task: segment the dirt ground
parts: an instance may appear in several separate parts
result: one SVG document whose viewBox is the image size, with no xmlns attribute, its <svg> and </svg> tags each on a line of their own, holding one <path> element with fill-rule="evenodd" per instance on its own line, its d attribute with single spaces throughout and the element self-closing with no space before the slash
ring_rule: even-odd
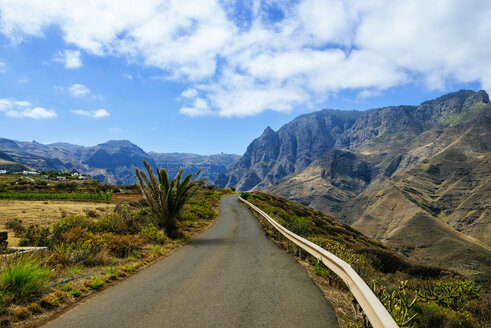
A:
<svg viewBox="0 0 491 328">
<path fill-rule="evenodd" d="M 6 229 L 5 225 L 9 220 L 16 219 L 21 220 L 23 225 L 27 227 L 31 224 L 38 224 L 42 226 L 47 226 L 63 217 L 78 214 L 82 214 L 86 211 L 91 210 L 100 215 L 112 213 L 117 202 L 108 203 L 100 202 L 61 201 L 57 200 L 41 201 L 7 200 L 0 200 L 0 231 L 8 231 L 8 238 L 9 246 L 17 246 L 19 241 L 14 235 L 13 231 Z"/>
</svg>

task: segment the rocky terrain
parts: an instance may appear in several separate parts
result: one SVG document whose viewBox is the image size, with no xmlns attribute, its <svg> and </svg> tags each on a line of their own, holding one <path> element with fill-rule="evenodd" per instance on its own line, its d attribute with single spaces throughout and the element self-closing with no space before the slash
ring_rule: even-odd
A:
<svg viewBox="0 0 491 328">
<path fill-rule="evenodd" d="M 491 151 L 491 108 L 488 95 L 483 91 L 476 92 L 464 90 L 413 106 L 395 106 L 361 112 L 348 112 L 350 116 L 342 116 L 344 124 L 327 125 L 327 118 L 338 112 L 326 110 L 299 117 L 276 132 L 268 130 L 251 144 L 245 154 L 229 173 L 227 184 L 242 189 L 263 190 L 321 210 L 398 250 L 407 256 L 427 264 L 438 264 L 463 272 L 489 272 L 491 265 L 491 210 Z M 293 151 L 290 145 L 300 143 L 310 156 Z M 266 144 L 274 144 L 278 152 L 262 151 Z M 309 152 L 307 147 L 314 143 L 317 152 Z M 325 132 L 318 127 L 332 127 L 335 131 Z M 302 127 L 298 122 L 309 122 Z M 295 131 L 288 135 L 284 131 Z"/>
<path fill-rule="evenodd" d="M 218 175 L 226 172 L 240 156 L 224 154 L 207 156 L 176 153 L 169 154 L 152 152 L 147 153 L 136 145 L 126 140 L 113 140 L 91 147 L 85 147 L 66 143 L 42 144 L 35 141 L 29 142 L 23 142 L 0 138 L 0 168 L 3 161 L 8 161 L 3 157 L 8 158 L 9 163 L 4 163 L 7 169 L 14 171 L 20 171 L 27 166 L 39 170 L 67 170 L 74 169 L 104 183 L 124 185 L 131 184 L 136 181 L 135 168 L 143 169 L 143 159 L 153 166 L 168 168 L 171 176 L 175 175 L 178 167 L 182 167 L 187 174 L 194 173 L 199 169 L 204 170 L 199 177 L 208 179 L 212 184 Z"/>
</svg>

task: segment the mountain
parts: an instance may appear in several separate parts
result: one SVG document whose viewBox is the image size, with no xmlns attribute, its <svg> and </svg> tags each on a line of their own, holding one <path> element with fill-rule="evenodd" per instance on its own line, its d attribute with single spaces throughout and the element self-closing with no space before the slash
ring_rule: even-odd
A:
<svg viewBox="0 0 491 328">
<path fill-rule="evenodd" d="M 221 186 L 234 187 L 240 190 L 253 190 L 262 189 L 271 185 L 289 174 L 298 172 L 305 168 L 314 160 L 335 146 L 336 141 L 343 132 L 351 127 L 362 113 L 357 111 L 326 110 L 300 116 L 282 127 L 276 132 L 269 127 L 265 129 L 262 135 L 251 143 L 244 154 L 228 173 L 226 177 L 220 178 Z"/>
<path fill-rule="evenodd" d="M 0 151 L 0 170 L 4 170 L 17 172 L 26 170 L 30 170 L 30 168 L 24 165 L 20 164 L 16 162 L 9 156 L 5 153 Z"/>
<path fill-rule="evenodd" d="M 255 174 L 258 179 L 247 185 L 237 179 L 237 186 L 242 189 L 263 189 L 267 192 L 287 198 L 323 211 L 410 257 L 422 263 L 443 265 L 467 274 L 475 269 L 488 272 L 491 267 L 491 215 L 489 199 L 491 199 L 491 143 L 491 106 L 488 95 L 483 91 L 476 92 L 463 90 L 424 102 L 418 106 L 395 106 L 359 112 L 355 121 L 338 133 L 334 141 L 324 141 L 311 156 L 312 161 L 303 168 L 292 169 L 291 173 L 282 177 L 271 174 L 272 169 L 285 161 L 270 152 L 261 152 L 260 141 L 265 140 L 264 135 L 252 142 L 246 153 L 230 172 L 229 183 L 240 167 L 242 176 Z M 290 139 L 296 139 L 299 135 L 310 136 L 311 142 L 324 140 L 328 137 L 319 135 L 318 128 L 316 124 L 290 134 Z M 270 162 L 262 163 L 258 159 L 249 166 L 238 167 L 240 163 L 250 163 L 251 153 L 255 159 L 265 158 Z M 311 114 L 310 123 L 328 110 Z M 276 149 L 284 147 L 281 140 L 289 140 L 284 134 Z M 281 128 L 278 132 L 291 124 L 294 120 Z M 268 131 L 267 135 L 275 135 L 274 131 Z M 258 167 L 267 169 L 258 172 Z"/>
<path fill-rule="evenodd" d="M 135 172 L 136 168 L 144 169 L 143 160 L 147 161 L 152 167 L 169 167 L 171 177 L 177 172 L 177 167 L 182 167 L 189 173 L 202 169 L 203 173 L 201 177 L 206 177 L 213 183 L 216 178 L 227 171 L 240 156 L 225 154 L 206 156 L 201 155 L 174 153 L 170 154 L 148 153 L 136 145 L 126 140 L 113 140 L 91 147 L 86 147 L 62 142 L 44 145 L 35 141 L 29 142 L 23 142 L 0 138 L 0 156 L 7 156 L 13 162 L 24 164 L 39 170 L 67 170 L 74 169 L 104 183 L 125 185 L 134 183 L 136 179 Z"/>
<path fill-rule="evenodd" d="M 184 174 L 194 174 L 201 169 L 200 179 L 208 179 L 210 182 L 215 183 L 217 179 L 226 173 L 237 161 L 240 157 L 239 155 L 231 154 L 217 154 L 208 156 L 186 153 L 164 153 L 148 152 L 158 167 L 168 169 L 170 176 L 176 176 L 178 168 L 184 168 Z"/>
</svg>

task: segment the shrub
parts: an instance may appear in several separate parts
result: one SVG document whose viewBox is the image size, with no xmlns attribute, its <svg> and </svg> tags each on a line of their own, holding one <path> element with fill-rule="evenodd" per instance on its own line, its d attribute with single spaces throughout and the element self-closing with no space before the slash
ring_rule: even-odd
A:
<svg viewBox="0 0 491 328">
<path fill-rule="evenodd" d="M 69 259 L 70 263 L 74 264 L 79 263 L 86 263 L 90 264 L 90 261 L 100 252 L 101 252 L 105 245 L 105 240 L 101 236 L 91 233 L 87 233 L 87 235 L 76 242 L 68 243 L 63 242 L 59 244 L 54 246 L 54 251 L 58 253 L 63 254 Z"/>
<path fill-rule="evenodd" d="M 22 237 L 18 244 L 21 246 L 49 246 L 50 242 L 50 231 L 49 227 L 41 227 L 37 225 L 30 225 L 25 231 L 22 235 Z"/>
<path fill-rule="evenodd" d="M 5 225 L 6 229 L 10 229 L 13 230 L 16 237 L 20 237 L 24 234 L 26 230 L 24 226 L 22 225 L 22 221 L 18 219 L 14 219 L 7 221 L 7 223 Z"/>
<path fill-rule="evenodd" d="M 10 309 L 10 313 L 18 320 L 23 320 L 29 317 L 30 315 L 30 311 L 26 308 L 22 306 L 16 306 Z"/>
<path fill-rule="evenodd" d="M 105 244 L 105 248 L 113 255 L 120 258 L 124 258 L 127 257 L 135 251 L 142 249 L 143 243 L 142 239 L 137 235 L 131 235 L 125 236 L 115 235 L 108 233 L 103 235 L 103 237 L 106 241 Z"/>
<path fill-rule="evenodd" d="M 70 264 L 70 260 L 65 254 L 57 252 L 52 252 L 51 255 L 48 260 L 48 264 L 55 266 L 58 265 L 65 266 Z"/>
<path fill-rule="evenodd" d="M 121 207 L 118 211 L 109 215 L 105 216 L 97 221 L 95 225 L 95 230 L 99 232 L 109 232 L 122 235 L 131 234 L 135 234 L 139 232 L 142 226 L 148 225 L 152 220 L 147 216 L 142 214 L 141 211 L 130 210 L 129 208 L 125 207 Z"/>
<path fill-rule="evenodd" d="M 23 300 L 40 293 L 45 287 L 46 281 L 49 275 L 49 269 L 38 266 L 33 262 L 22 259 L 15 263 L 10 263 L 3 271 L 1 275 L 1 284 L 3 292 L 11 295 L 20 300 Z"/>
<path fill-rule="evenodd" d="M 287 223 L 287 229 L 301 236 L 305 236 L 308 234 L 308 230 L 310 221 L 309 219 L 296 216 L 293 216 Z"/>
<path fill-rule="evenodd" d="M 162 231 L 159 230 L 151 223 L 141 229 L 140 233 L 148 242 L 162 244 L 165 240 L 165 236 Z"/>
<path fill-rule="evenodd" d="M 249 197 L 249 193 L 247 192 L 241 192 L 240 195 L 240 197 L 244 199 L 245 200 L 247 200 Z"/>
<path fill-rule="evenodd" d="M 458 312 L 451 309 L 440 306 L 432 301 L 427 303 L 420 303 L 416 304 L 415 309 L 418 313 L 414 320 L 419 328 L 471 328 L 475 327 L 468 312 Z"/>
<path fill-rule="evenodd" d="M 113 260 L 110 253 L 107 249 L 102 249 L 102 250 L 93 256 L 88 259 L 86 263 L 89 265 L 106 265 L 112 263 Z"/>
<path fill-rule="evenodd" d="M 61 219 L 53 224 L 52 238 L 52 242 L 56 244 L 63 241 L 62 236 L 65 233 L 74 228 L 85 228 L 89 231 L 93 229 L 94 225 L 93 221 L 86 217 L 81 215 L 72 216 Z"/>
<path fill-rule="evenodd" d="M 18 219 L 11 219 L 6 222 L 5 227 L 8 229 L 12 229 L 12 230 L 17 226 L 22 226 L 22 221 Z"/>
</svg>

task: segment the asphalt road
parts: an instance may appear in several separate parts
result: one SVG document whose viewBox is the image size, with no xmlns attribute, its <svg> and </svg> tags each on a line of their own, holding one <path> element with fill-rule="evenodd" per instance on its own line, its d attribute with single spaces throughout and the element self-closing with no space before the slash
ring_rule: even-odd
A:
<svg viewBox="0 0 491 328">
<path fill-rule="evenodd" d="M 267 239 L 258 221 L 238 200 L 238 195 L 229 195 L 222 200 L 220 217 L 214 226 L 174 254 L 80 304 L 45 326 L 50 328 L 147 327 L 338 327 L 337 320 L 332 308 L 308 276 L 307 272 L 288 254 Z"/>
</svg>

